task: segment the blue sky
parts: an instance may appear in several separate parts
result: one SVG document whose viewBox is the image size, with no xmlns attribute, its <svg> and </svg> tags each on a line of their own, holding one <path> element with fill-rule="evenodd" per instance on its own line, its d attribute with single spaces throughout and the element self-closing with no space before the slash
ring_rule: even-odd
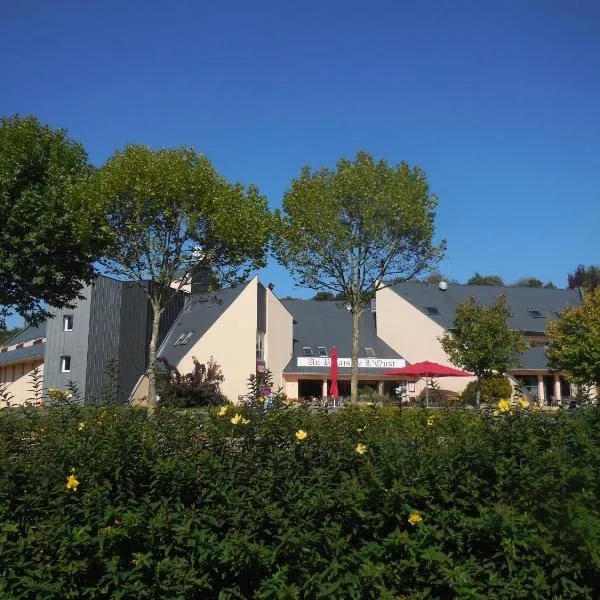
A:
<svg viewBox="0 0 600 600">
<path fill-rule="evenodd" d="M 598 263 L 597 236 L 600 210 L 600 4 L 594 0 L 495 0 L 379 1 L 219 2 L 4 0 L 0 22 L 0 114 L 33 113 L 52 126 L 63 127 L 84 144 L 96 165 L 129 141 L 160 147 L 190 145 L 207 155 L 227 178 L 257 184 L 275 208 L 290 182 L 306 162 L 316 169 L 363 149 L 394 164 L 402 160 L 422 166 L 439 201 L 437 232 L 448 241 L 448 256 L 442 265 L 445 275 L 464 281 L 476 271 L 503 276 L 508 281 L 531 275 L 566 286 L 566 274 L 579 263 Z M 277 294 L 307 296 L 274 264 L 260 274 L 263 282 L 275 281 Z"/>
</svg>

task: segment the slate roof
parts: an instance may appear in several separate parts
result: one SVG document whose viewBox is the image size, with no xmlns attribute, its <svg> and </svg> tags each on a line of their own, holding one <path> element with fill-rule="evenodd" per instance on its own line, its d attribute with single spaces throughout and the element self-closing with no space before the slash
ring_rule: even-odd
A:
<svg viewBox="0 0 600 600">
<path fill-rule="evenodd" d="M 44 355 L 45 349 L 45 343 L 38 344 L 14 350 L 8 352 L 0 353 L 0 364 L 4 364 Z M 46 333 L 46 321 L 37 326 L 29 326 L 0 345 L 0 347 L 12 346 L 20 343 L 45 337 Z"/>
<path fill-rule="evenodd" d="M 237 298 L 247 286 L 243 285 L 238 287 L 225 289 L 206 295 L 193 294 L 188 297 L 184 306 L 176 321 L 164 340 L 158 353 L 158 358 L 165 358 L 171 365 L 176 366 L 192 347 L 206 332 Z M 193 332 L 185 345 L 173 345 L 183 332 Z"/>
<path fill-rule="evenodd" d="M 46 321 L 44 321 L 36 326 L 30 325 L 20 332 L 14 335 L 14 336 L 0 344 L 0 347 L 10 346 L 42 337 L 46 337 Z"/>
<path fill-rule="evenodd" d="M 522 354 L 519 357 L 521 365 L 518 367 L 509 369 L 511 372 L 515 371 L 538 370 L 544 370 L 548 368 L 547 366 L 546 349 L 542 347 L 532 347 L 534 348 L 529 348 Z"/>
<path fill-rule="evenodd" d="M 307 374 L 326 374 L 330 372 L 330 367 L 298 367 L 296 358 L 304 356 L 303 347 L 310 346 L 313 351 L 313 356 L 318 357 L 318 346 L 325 346 L 329 353 L 332 346 L 336 346 L 340 358 L 350 357 L 352 348 L 352 315 L 345 308 L 343 303 L 334 301 L 294 300 L 281 300 L 282 304 L 292 315 L 295 321 L 294 330 L 293 357 L 284 369 L 284 373 Z M 375 316 L 370 312 L 364 312 L 360 319 L 359 328 L 360 341 L 359 358 L 368 358 L 364 348 L 373 348 L 376 358 L 403 358 L 376 335 Z M 359 368 L 359 374 L 382 375 L 386 369 L 370 368 Z M 339 375 L 350 375 L 351 368 L 339 367 Z"/>
<path fill-rule="evenodd" d="M 512 315 L 509 319 L 509 325 L 513 328 L 524 332 L 541 333 L 545 331 L 547 320 L 559 317 L 558 313 L 567 307 L 579 305 L 581 301 L 580 290 L 562 289 L 528 288 L 492 286 L 473 286 L 457 284 L 449 284 L 447 290 L 441 291 L 436 284 L 415 283 L 394 284 L 391 289 L 445 329 L 451 328 L 457 304 L 473 296 L 485 305 L 489 305 L 502 294 L 506 295 L 506 300 L 512 311 Z M 438 308 L 439 314 L 429 314 L 425 307 Z M 543 317 L 533 316 L 529 311 L 539 311 Z"/>
</svg>

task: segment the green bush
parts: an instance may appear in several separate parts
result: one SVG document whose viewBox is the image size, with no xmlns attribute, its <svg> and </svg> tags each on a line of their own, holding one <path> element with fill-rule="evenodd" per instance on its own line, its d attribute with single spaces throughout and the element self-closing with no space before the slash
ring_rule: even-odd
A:
<svg viewBox="0 0 600 600">
<path fill-rule="evenodd" d="M 191 373 L 182 374 L 165 359 L 161 360 L 167 371 L 157 374 L 157 389 L 160 400 L 159 406 L 165 408 L 169 407 L 173 408 L 204 407 L 217 406 L 226 402 L 226 398 L 219 388 L 224 379 L 221 368 L 211 357 L 207 364 L 201 364 L 196 358 L 192 357 L 194 367 Z"/>
<path fill-rule="evenodd" d="M 49 409 L 7 409 L 0 411 L 0 598 L 234 599 L 238 598 L 443 599 L 595 599 L 600 597 L 600 414 L 598 407 L 552 413 L 519 410 L 497 416 L 469 411 L 352 407 L 333 413 L 312 413 L 297 407 L 264 412 L 258 408 L 225 406 L 206 413 L 157 410 L 153 414 L 127 407 L 87 408 L 67 405 Z"/>
<path fill-rule="evenodd" d="M 510 399 L 512 396 L 512 387 L 508 378 L 504 376 L 494 376 L 496 377 L 483 378 L 480 380 L 481 390 L 481 402 L 495 404 L 502 399 Z M 473 381 L 468 383 L 461 395 L 461 400 L 464 405 L 475 405 L 477 394 L 477 381 Z"/>
</svg>

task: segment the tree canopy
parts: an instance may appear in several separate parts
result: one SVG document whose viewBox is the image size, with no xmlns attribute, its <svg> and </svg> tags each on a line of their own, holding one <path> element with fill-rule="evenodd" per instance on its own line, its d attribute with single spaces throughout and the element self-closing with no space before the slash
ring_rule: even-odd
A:
<svg viewBox="0 0 600 600">
<path fill-rule="evenodd" d="M 504 286 L 504 281 L 500 276 L 496 275 L 482 275 L 475 271 L 475 274 L 467 281 L 467 285 L 474 285 L 497 286 Z"/>
<path fill-rule="evenodd" d="M 582 305 L 565 309 L 560 318 L 549 322 L 547 326 L 547 334 L 551 340 L 547 350 L 547 355 L 551 368 L 565 372 L 571 381 L 588 385 L 595 384 L 600 391 L 600 287 L 584 292 Z"/>
<path fill-rule="evenodd" d="M 452 328 L 443 334 L 440 340 L 443 349 L 449 357 L 452 363 L 476 375 L 478 380 L 498 374 L 503 375 L 511 368 L 519 364 L 519 354 L 525 351 L 526 344 L 521 333 L 510 328 L 508 321 L 510 310 L 506 303 L 506 298 L 502 295 L 487 307 L 473 297 L 458 304 L 456 310 Z"/>
<path fill-rule="evenodd" d="M 580 263 L 573 273 L 568 274 L 568 289 L 574 289 L 579 288 L 594 289 L 600 286 L 600 266 L 592 265 L 586 267 Z"/>
<path fill-rule="evenodd" d="M 69 138 L 65 130 L 56 130 L 42 124 L 33 116 L 24 117 L 16 116 L 0 118 L 0 323 L 13 310 L 30 322 L 37 323 L 48 316 L 48 304 L 60 308 L 77 299 L 82 288 L 94 275 L 94 262 L 104 253 L 106 237 L 102 211 L 89 197 L 72 195 L 74 186 L 91 175 L 92 169 L 83 146 Z"/>
<path fill-rule="evenodd" d="M 111 156 L 89 184 L 81 188 L 80 193 L 97 197 L 106 211 L 111 237 L 111 245 L 102 264 L 110 273 L 140 282 L 149 280 L 159 285 L 142 287 L 148 295 L 154 312 L 153 329 L 149 352 L 150 404 L 155 402 L 155 383 L 156 349 L 159 321 L 169 297 L 169 287 L 176 279 L 182 287 L 194 271 L 201 269 L 209 271 L 219 284 L 235 284 L 245 280 L 251 271 L 263 266 L 270 233 L 271 220 L 266 201 L 254 186 L 233 185 L 217 173 L 207 158 L 188 148 L 154 150 L 140 145 L 131 145 Z"/>
<path fill-rule="evenodd" d="M 380 287 L 409 279 L 434 265 L 443 252 L 444 244 L 437 246 L 433 243 L 436 197 L 430 193 L 424 172 L 418 167 L 410 168 L 406 162 L 393 167 L 383 160 L 376 162 L 366 152 L 359 152 L 354 160 L 340 159 L 335 170 L 324 168 L 314 172 L 306 165 L 298 178 L 293 180 L 283 199 L 283 213 L 277 213 L 279 228 L 274 240 L 274 250 L 278 259 L 290 272 L 299 285 L 316 290 L 342 294 L 349 305 L 353 316 L 352 395 L 356 397 L 358 376 L 358 320 L 373 295 Z"/>
</svg>

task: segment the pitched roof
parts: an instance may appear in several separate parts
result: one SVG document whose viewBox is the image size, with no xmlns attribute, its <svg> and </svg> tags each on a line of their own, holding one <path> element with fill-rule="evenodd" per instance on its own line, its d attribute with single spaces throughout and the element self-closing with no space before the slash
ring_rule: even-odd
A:
<svg viewBox="0 0 600 600">
<path fill-rule="evenodd" d="M 5 347 L 47 336 L 46 335 L 46 322 L 45 320 L 37 326 L 30 325 L 7 340 L 0 344 L 0 347 Z"/>
<path fill-rule="evenodd" d="M 546 349 L 542 347 L 527 348 L 519 357 L 520 366 L 510 369 L 510 371 L 543 370 L 548 368 L 547 364 Z"/>
<path fill-rule="evenodd" d="M 314 356 L 319 357 L 318 346 L 324 346 L 329 354 L 332 346 L 336 346 L 339 358 L 350 357 L 352 349 L 352 314 L 344 308 L 344 302 L 330 301 L 298 300 L 281 300 L 282 304 L 294 317 L 294 331 L 293 356 L 283 371 L 287 373 L 305 373 L 326 374 L 330 372 L 330 367 L 319 367 L 297 366 L 297 357 L 304 357 L 303 346 L 311 347 Z M 376 358 L 398 359 L 403 358 L 376 335 L 375 316 L 369 311 L 360 316 L 359 329 L 360 343 L 359 358 L 371 358 L 365 353 L 365 348 L 372 348 Z M 360 367 L 359 374 L 382 374 L 384 369 Z M 339 374 L 350 374 L 350 368 L 339 367 Z"/>
<path fill-rule="evenodd" d="M 41 356 L 44 356 L 46 343 L 37 344 L 18 349 L 8 352 L 0 353 L 0 365 L 15 362 L 19 362 L 23 360 Z"/>
<path fill-rule="evenodd" d="M 441 326 L 447 329 L 452 327 L 456 306 L 464 300 L 474 297 L 487 306 L 504 294 L 512 312 L 509 322 L 510 327 L 518 330 L 539 333 L 545 332 L 547 320 L 559 317 L 560 312 L 567 307 L 579 305 L 581 301 L 580 290 L 514 287 L 449 284 L 445 291 L 440 290 L 437 285 L 412 282 L 393 285 L 391 289 Z"/>
<path fill-rule="evenodd" d="M 159 350 L 158 357 L 166 359 L 171 365 L 176 366 L 187 353 L 192 346 L 198 341 L 237 298 L 246 287 L 246 285 L 220 290 L 211 294 L 193 294 L 188 297 L 185 304 L 174 325 L 168 333 Z M 191 334 L 184 345 L 174 345 L 183 333 Z"/>
</svg>

